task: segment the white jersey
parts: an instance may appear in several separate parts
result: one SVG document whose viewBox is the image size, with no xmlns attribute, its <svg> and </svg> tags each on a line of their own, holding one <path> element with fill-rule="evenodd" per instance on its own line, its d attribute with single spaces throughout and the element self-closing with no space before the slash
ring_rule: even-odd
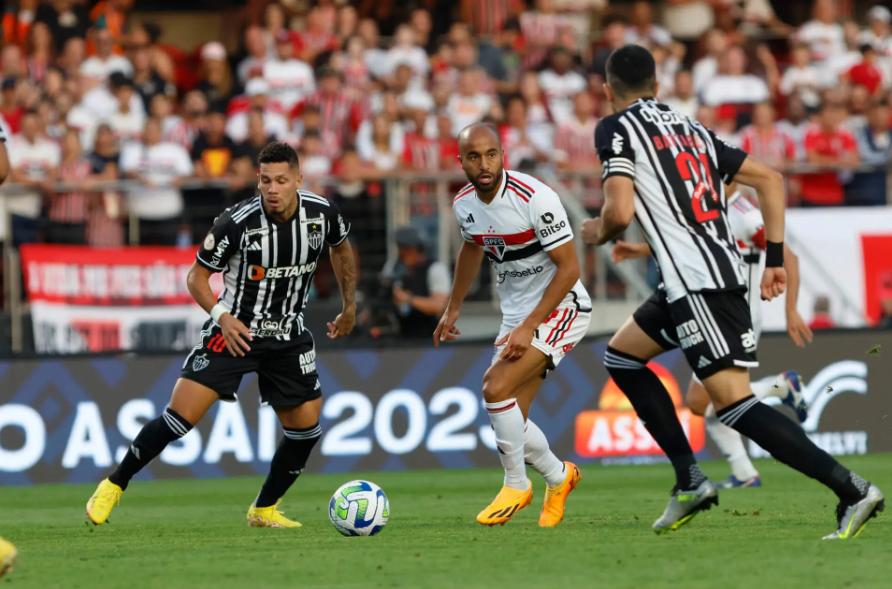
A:
<svg viewBox="0 0 892 589">
<path fill-rule="evenodd" d="M 464 240 L 480 244 L 494 267 L 503 320 L 503 327 L 512 328 L 523 322 L 540 301 L 557 268 L 547 252 L 572 241 L 573 233 L 565 210 L 558 195 L 549 187 L 532 176 L 511 170 L 504 170 L 495 198 L 487 205 L 478 198 L 473 185 L 467 185 L 454 196 L 453 209 Z M 591 312 L 591 301 L 581 282 L 577 281 L 560 305 L 574 305 L 580 312 Z"/>
<path fill-rule="evenodd" d="M 747 296 L 750 308 L 753 327 L 757 337 L 761 331 L 761 316 L 760 309 L 762 302 L 761 297 L 760 284 L 765 258 L 763 254 L 766 247 L 764 220 L 758 207 L 738 191 L 728 197 L 728 220 L 733 234 L 737 241 L 738 248 L 747 268 L 746 274 Z"/>
</svg>

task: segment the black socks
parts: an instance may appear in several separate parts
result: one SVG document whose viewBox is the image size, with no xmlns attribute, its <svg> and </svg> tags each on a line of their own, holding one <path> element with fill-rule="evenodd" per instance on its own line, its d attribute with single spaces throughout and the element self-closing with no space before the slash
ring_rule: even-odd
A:
<svg viewBox="0 0 892 589">
<path fill-rule="evenodd" d="M 762 403 L 751 394 L 716 413 L 721 422 L 748 437 L 772 454 L 777 460 L 822 483 L 834 491 L 842 501 L 849 502 L 856 501 L 863 497 L 869 485 L 864 479 L 844 467 L 828 454 L 816 446 L 799 426 L 777 411 Z"/>
<path fill-rule="evenodd" d="M 676 411 L 668 392 L 656 374 L 646 366 L 646 362 L 632 356 L 608 347 L 605 356 L 604 363 L 610 375 L 625 394 L 648 431 L 665 453 L 671 462 L 676 473 L 676 488 L 684 490 L 695 488 L 707 478 L 697 464 L 687 439 L 676 415 Z"/>
<path fill-rule="evenodd" d="M 145 425 L 134 440 L 123 460 L 113 473 L 108 477 L 111 482 L 125 489 L 133 476 L 162 452 L 167 445 L 187 434 L 193 426 L 168 406 L 161 415 Z"/>
<path fill-rule="evenodd" d="M 269 473 L 255 501 L 255 507 L 267 507 L 275 504 L 287 491 L 301 473 L 313 448 L 321 436 L 321 426 L 318 424 L 310 428 L 304 429 L 290 429 L 284 428 L 284 435 L 272 460 Z"/>
</svg>

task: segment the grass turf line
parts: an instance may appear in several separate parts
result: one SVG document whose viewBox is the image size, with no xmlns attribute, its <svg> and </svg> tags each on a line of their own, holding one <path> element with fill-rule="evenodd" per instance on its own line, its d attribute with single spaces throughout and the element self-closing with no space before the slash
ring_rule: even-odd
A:
<svg viewBox="0 0 892 589">
<path fill-rule="evenodd" d="M 108 525 L 93 529 L 84 524 L 83 508 L 93 485 L 53 485 L 0 489 L 0 534 L 16 544 L 20 554 L 14 573 L 0 580 L 0 587 L 18 588 L 177 587 L 353 587 L 357 588 L 478 587 L 603 587 L 607 588 L 702 587 L 889 587 L 892 570 L 892 511 L 879 516 L 855 542 L 822 542 L 819 537 L 834 530 L 835 497 L 820 485 L 770 460 L 756 463 L 763 476 L 764 488 L 722 491 L 720 508 L 701 514 L 679 532 L 657 537 L 649 527 L 664 507 L 673 478 L 667 465 L 628 467 L 583 466 L 583 481 L 571 497 L 567 518 L 557 529 L 543 530 L 536 525 L 544 484 L 534 477 L 535 501 L 504 527 L 482 528 L 473 517 L 497 493 L 501 480 L 498 470 L 389 472 L 330 475 L 304 474 L 282 503 L 286 514 L 303 521 L 304 527 L 295 531 L 246 528 L 245 511 L 262 481 L 258 478 L 133 482 Z M 327 500 L 336 487 L 350 478 L 366 478 L 383 486 L 391 501 L 391 523 L 378 537 L 345 539 L 327 522 Z M 844 462 L 892 494 L 892 454 L 847 458 Z M 726 476 L 726 466 L 716 461 L 704 466 L 716 481 Z"/>
</svg>

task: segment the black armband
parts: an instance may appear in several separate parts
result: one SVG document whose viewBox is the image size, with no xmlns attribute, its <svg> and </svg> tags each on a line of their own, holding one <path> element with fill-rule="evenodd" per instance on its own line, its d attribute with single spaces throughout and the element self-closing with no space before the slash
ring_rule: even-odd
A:
<svg viewBox="0 0 892 589">
<path fill-rule="evenodd" d="M 783 242 L 777 242 L 767 241 L 766 248 L 766 267 L 783 267 L 784 263 L 784 246 Z"/>
</svg>

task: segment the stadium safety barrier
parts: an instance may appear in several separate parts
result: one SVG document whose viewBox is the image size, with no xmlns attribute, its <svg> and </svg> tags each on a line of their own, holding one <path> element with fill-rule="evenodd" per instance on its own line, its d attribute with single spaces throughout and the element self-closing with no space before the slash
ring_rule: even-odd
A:
<svg viewBox="0 0 892 589">
<path fill-rule="evenodd" d="M 316 364 L 325 393 L 322 415 L 323 437 L 309 464 L 310 472 L 497 466 L 493 435 L 481 403 L 480 382 L 494 352 L 489 344 L 467 344 L 442 347 L 318 352 Z M 123 454 L 143 424 L 164 409 L 184 356 L 114 356 L 0 361 L 0 483 L 5 486 L 50 482 L 84 482 L 99 480 Z M 805 396 L 812 410 L 803 427 L 818 444 L 832 454 L 842 455 L 892 451 L 892 376 L 886 356 L 892 352 L 892 331 L 822 331 L 807 349 L 797 349 L 782 334 L 765 335 L 759 353 L 763 365 L 753 374 L 770 378 L 786 369 L 798 369 L 806 379 Z M 530 415 L 546 434 L 558 456 L 577 461 L 642 462 L 661 460 L 661 453 L 601 364 L 606 338 L 584 340 L 546 380 Z M 208 477 L 265 473 L 281 433 L 272 409 L 258 406 L 255 377 L 244 379 L 236 403 L 218 403 L 198 427 L 166 450 L 140 477 L 149 478 Z M 691 374 L 679 351 L 663 355 L 652 364 L 669 390 L 694 449 L 700 457 L 719 457 L 706 436 L 703 420 L 682 407 L 681 399 Z M 765 455 L 758 447 L 750 447 L 753 455 Z"/>
</svg>

